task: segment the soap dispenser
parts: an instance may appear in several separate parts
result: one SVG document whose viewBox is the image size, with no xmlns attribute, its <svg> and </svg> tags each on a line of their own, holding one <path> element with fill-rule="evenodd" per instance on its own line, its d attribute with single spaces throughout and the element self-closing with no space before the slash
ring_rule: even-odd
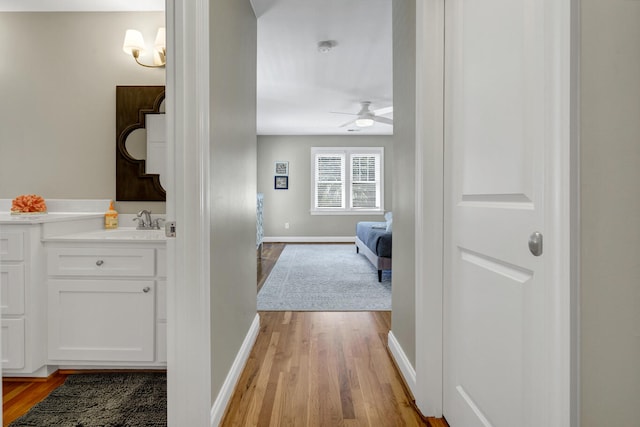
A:
<svg viewBox="0 0 640 427">
<path fill-rule="evenodd" d="M 117 229 L 118 227 L 118 213 L 114 208 L 114 204 L 113 199 L 110 203 L 109 209 L 105 214 L 105 229 Z"/>
</svg>

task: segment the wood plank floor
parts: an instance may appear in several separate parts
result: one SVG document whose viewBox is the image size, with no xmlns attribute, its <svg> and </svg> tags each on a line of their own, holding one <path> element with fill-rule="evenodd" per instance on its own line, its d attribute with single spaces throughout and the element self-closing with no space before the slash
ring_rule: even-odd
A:
<svg viewBox="0 0 640 427">
<path fill-rule="evenodd" d="M 261 288 L 264 284 L 268 276 L 276 263 L 286 244 L 282 243 L 263 243 L 262 256 L 257 258 L 257 291 L 259 292 Z"/>
<path fill-rule="evenodd" d="M 261 312 L 261 328 L 257 341 L 239 381 L 221 426 L 425 426 L 431 421 L 423 420 L 417 412 L 387 351 L 386 342 L 390 324 L 390 312 Z M 433 420 L 433 426 L 444 426 L 443 420 Z"/>
<path fill-rule="evenodd" d="M 34 405 L 42 400 L 65 381 L 67 374 L 56 373 L 45 379 L 36 379 L 28 378 L 24 379 L 16 378 L 3 378 L 3 426 L 5 427 L 18 418 L 23 415 Z"/>
</svg>

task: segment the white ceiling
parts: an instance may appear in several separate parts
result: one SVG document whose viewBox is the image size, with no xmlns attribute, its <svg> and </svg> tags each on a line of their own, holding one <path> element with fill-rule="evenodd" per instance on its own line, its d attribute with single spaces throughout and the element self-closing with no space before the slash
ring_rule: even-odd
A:
<svg viewBox="0 0 640 427">
<path fill-rule="evenodd" d="M 339 127 L 356 117 L 332 112 L 358 113 L 361 101 L 371 101 L 371 110 L 392 106 L 392 33 L 391 0 L 250 0 L 258 17 L 257 90 L 257 133 L 264 135 L 334 135 L 393 134 L 393 126 L 377 123 L 367 129 L 354 126 Z M 0 0 L 0 11 L 163 11 L 165 0 Z M 318 52 L 317 43 L 324 40 L 334 40 L 337 44 L 328 54 Z M 392 118 L 394 114 L 388 113 L 384 117 Z"/>
<path fill-rule="evenodd" d="M 368 128 L 339 127 L 355 117 L 330 112 L 358 113 L 361 101 L 372 101 L 371 110 L 392 106 L 392 33 L 391 0 L 251 0 L 258 17 L 257 90 L 258 134 L 357 134 L 393 134 L 393 126 L 377 123 Z M 333 40 L 338 43 L 328 54 L 318 52 L 317 43 L 323 40 Z M 383 116 L 392 118 L 392 113 Z"/>
</svg>

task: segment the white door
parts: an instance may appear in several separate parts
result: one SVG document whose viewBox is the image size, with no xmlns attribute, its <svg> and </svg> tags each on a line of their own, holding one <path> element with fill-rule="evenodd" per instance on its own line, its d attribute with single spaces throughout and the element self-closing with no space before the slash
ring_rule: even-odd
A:
<svg viewBox="0 0 640 427">
<path fill-rule="evenodd" d="M 568 122 L 563 122 L 569 103 L 568 64 L 561 54 L 568 53 L 569 1 L 559 0 L 446 0 L 445 85 L 445 280 L 444 415 L 452 427 L 496 426 L 511 427 L 567 425 L 568 397 L 556 375 L 563 372 L 557 359 L 562 354 L 557 337 L 566 331 L 561 314 L 569 310 L 568 300 L 561 302 L 559 287 L 568 286 L 551 273 L 562 256 L 555 242 L 562 241 L 557 225 L 562 201 L 557 197 L 564 195 L 557 170 L 560 162 L 565 160 L 561 147 L 568 147 Z M 543 254 L 536 256 L 529 250 L 528 239 L 536 230 L 544 236 Z"/>
</svg>

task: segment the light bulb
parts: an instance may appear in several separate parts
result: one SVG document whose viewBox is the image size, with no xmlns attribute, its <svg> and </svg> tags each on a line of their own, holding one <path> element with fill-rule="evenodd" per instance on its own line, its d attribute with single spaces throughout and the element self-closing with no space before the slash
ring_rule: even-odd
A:
<svg viewBox="0 0 640 427">
<path fill-rule="evenodd" d="M 359 127 L 368 127 L 373 125 L 374 124 L 374 120 L 369 118 L 358 118 L 360 119 L 356 119 L 355 124 Z"/>
</svg>

